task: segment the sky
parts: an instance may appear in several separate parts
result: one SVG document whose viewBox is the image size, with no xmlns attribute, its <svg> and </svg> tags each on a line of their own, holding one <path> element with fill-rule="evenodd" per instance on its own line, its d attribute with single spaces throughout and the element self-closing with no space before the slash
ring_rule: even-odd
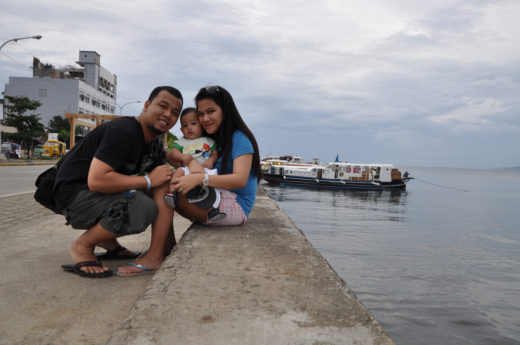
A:
<svg viewBox="0 0 520 345">
<path fill-rule="evenodd" d="M 261 156 L 287 154 L 329 162 L 339 155 L 339 160 L 360 163 L 390 163 L 403 166 L 474 168 L 520 167 L 520 0 L 441 0 L 426 2 L 414 0 L 326 0 L 317 2 L 302 0 L 218 0 L 90 1 L 59 0 L 47 1 L 3 0 L 0 27 L 0 43 L 16 37 L 43 35 L 41 40 L 24 40 L 7 44 L 0 52 L 0 87 L 2 91 L 10 76 L 31 76 L 32 56 L 55 66 L 75 65 L 80 50 L 93 50 L 101 54 L 101 65 L 118 77 L 117 104 L 143 100 L 124 107 L 124 114 L 138 115 L 151 90 L 157 85 L 173 85 L 183 93 L 185 106 L 193 106 L 193 98 L 200 88 L 209 85 L 221 85 L 231 93 L 242 116 L 258 141 Z M 171 131 L 180 137 L 179 123 Z"/>
</svg>

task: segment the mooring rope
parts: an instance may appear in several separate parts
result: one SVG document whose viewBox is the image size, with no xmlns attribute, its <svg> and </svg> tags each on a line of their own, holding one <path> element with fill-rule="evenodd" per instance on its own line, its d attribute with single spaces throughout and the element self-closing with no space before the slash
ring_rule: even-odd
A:
<svg viewBox="0 0 520 345">
<path fill-rule="evenodd" d="M 463 189 L 452 187 L 446 186 L 434 183 L 429 182 L 418 178 L 416 177 L 414 177 L 414 180 L 417 180 L 425 183 L 428 184 L 436 186 L 442 188 L 454 190 L 465 192 L 469 192 L 471 191 Z"/>
</svg>

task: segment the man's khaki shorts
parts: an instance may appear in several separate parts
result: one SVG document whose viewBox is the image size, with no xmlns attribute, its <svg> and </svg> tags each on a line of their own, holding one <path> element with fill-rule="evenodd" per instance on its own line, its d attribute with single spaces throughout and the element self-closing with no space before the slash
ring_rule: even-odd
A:
<svg viewBox="0 0 520 345">
<path fill-rule="evenodd" d="M 83 188 L 66 209 L 64 214 L 69 224 L 76 229 L 89 229 L 98 223 L 105 229 L 119 236 L 123 236 L 143 232 L 155 219 L 158 212 L 158 208 L 154 201 L 145 193 L 140 190 L 126 191 L 121 193 L 107 194 L 90 191 L 88 188 Z"/>
</svg>

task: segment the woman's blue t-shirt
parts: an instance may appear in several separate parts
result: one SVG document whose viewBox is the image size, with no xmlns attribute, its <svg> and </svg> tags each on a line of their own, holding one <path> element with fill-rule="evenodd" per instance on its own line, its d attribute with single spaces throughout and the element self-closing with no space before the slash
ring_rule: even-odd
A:
<svg viewBox="0 0 520 345">
<path fill-rule="evenodd" d="M 232 192 L 237 194 L 237 201 L 247 217 L 250 213 L 255 201 L 257 189 L 257 177 L 254 173 L 253 169 L 251 169 L 247 183 L 245 187 L 240 189 L 230 190 Z M 249 139 L 242 131 L 237 130 L 233 133 L 232 140 L 232 145 L 230 155 L 230 159 L 228 161 L 227 168 L 224 170 L 227 175 L 233 172 L 233 160 L 238 157 L 245 154 L 254 154 L 254 147 Z M 220 174 L 220 167 L 222 158 L 220 155 L 214 168 L 218 169 Z"/>
</svg>

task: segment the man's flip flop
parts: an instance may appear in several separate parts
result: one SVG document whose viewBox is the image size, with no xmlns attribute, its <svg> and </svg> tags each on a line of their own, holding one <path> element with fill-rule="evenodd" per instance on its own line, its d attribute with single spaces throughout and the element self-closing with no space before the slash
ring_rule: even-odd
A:
<svg viewBox="0 0 520 345">
<path fill-rule="evenodd" d="M 142 271 L 137 272 L 127 273 L 123 273 L 119 271 L 117 271 L 117 275 L 125 277 L 135 276 L 149 274 L 153 274 L 158 269 L 151 269 L 146 267 L 142 265 L 131 262 L 130 262 L 123 266 L 132 266 L 137 268 L 141 270 Z"/>
<path fill-rule="evenodd" d="M 102 267 L 101 262 L 97 261 L 82 261 L 84 262 L 79 262 L 75 264 L 67 264 L 61 266 L 64 271 L 76 274 L 82 277 L 93 278 L 102 278 L 110 276 L 113 274 L 113 271 L 109 269 L 109 270 L 98 273 L 89 273 L 84 271 L 79 268 L 84 267 Z"/>
<path fill-rule="evenodd" d="M 141 252 L 137 251 L 138 252 L 131 252 L 131 254 L 126 254 L 120 253 L 128 249 L 122 246 L 120 246 L 111 250 L 107 250 L 105 253 L 101 253 L 95 254 L 96 258 L 96 259 L 101 260 L 122 259 L 132 259 L 136 258 L 141 255 Z"/>
</svg>

